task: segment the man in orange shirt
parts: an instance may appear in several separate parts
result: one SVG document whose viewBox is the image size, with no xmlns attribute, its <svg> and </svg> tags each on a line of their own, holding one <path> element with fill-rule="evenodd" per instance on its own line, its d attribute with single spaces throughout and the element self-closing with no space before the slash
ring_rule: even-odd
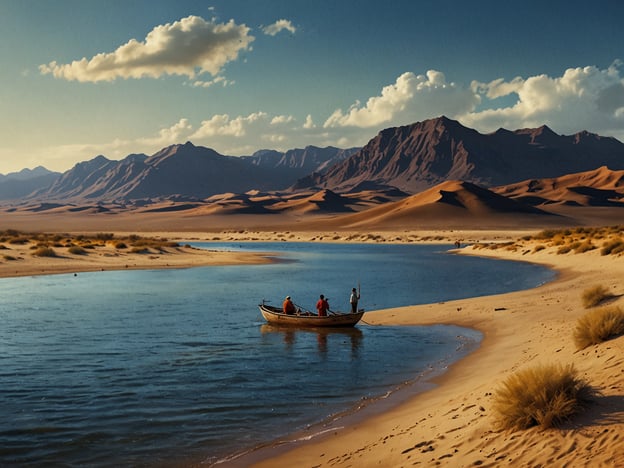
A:
<svg viewBox="0 0 624 468">
<path fill-rule="evenodd" d="M 327 299 L 325 299 L 324 295 L 321 294 L 316 306 L 318 312 L 318 316 L 327 316 L 327 312 L 329 309 L 329 304 Z"/>
<path fill-rule="evenodd" d="M 291 301 L 291 297 L 287 295 L 283 303 L 283 313 L 291 315 L 295 313 L 295 306 L 293 302 Z"/>
</svg>

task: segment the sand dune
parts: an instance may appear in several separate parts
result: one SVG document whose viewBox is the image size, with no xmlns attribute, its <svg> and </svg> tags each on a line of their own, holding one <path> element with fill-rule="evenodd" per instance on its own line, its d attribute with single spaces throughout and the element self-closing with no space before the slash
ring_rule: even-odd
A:
<svg viewBox="0 0 624 468">
<path fill-rule="evenodd" d="M 528 180 L 492 189 L 496 193 L 533 205 L 545 207 L 550 204 L 563 204 L 583 206 L 618 206 L 624 208 L 624 171 L 613 171 L 604 166 L 595 170 L 567 175 L 556 178 Z"/>
<path fill-rule="evenodd" d="M 345 216 L 341 220 L 346 227 L 406 227 L 427 226 L 484 227 L 496 225 L 508 226 L 526 223 L 531 224 L 554 225 L 566 222 L 557 216 L 502 196 L 483 188 L 470 183 L 458 181 L 447 181 L 423 192 L 392 203 L 386 203 L 351 216 Z"/>
<path fill-rule="evenodd" d="M 350 206 L 353 202 L 351 199 L 344 197 L 329 190 L 322 190 L 303 197 L 298 196 L 273 204 L 271 210 L 287 212 L 290 211 L 302 214 L 309 213 L 337 213 L 350 212 L 355 211 Z"/>
</svg>

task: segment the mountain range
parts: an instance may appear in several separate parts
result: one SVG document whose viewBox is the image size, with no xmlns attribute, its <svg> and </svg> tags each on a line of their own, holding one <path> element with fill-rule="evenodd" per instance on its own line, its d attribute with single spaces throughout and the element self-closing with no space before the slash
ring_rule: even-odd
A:
<svg viewBox="0 0 624 468">
<path fill-rule="evenodd" d="M 570 136 L 558 135 L 547 127 L 512 131 L 501 129 L 489 134 L 482 134 L 445 116 L 405 126 L 383 130 L 364 147 L 347 149 L 307 147 L 284 152 L 262 150 L 245 157 L 224 156 L 211 149 L 187 143 L 169 146 L 152 155 L 132 154 L 118 162 L 102 156 L 80 163 L 62 174 L 40 169 L 0 177 L 0 197 L 13 199 L 10 210 L 93 212 L 133 209 L 145 213 L 180 212 L 190 216 L 208 214 L 339 213 L 346 223 L 358 225 L 361 212 L 366 211 L 368 219 L 388 223 L 406 218 L 446 213 L 461 217 L 484 213 L 521 214 L 542 219 L 556 207 L 624 207 L 624 144 L 613 138 L 582 132 Z M 373 211 L 380 204 L 386 205 L 383 214 Z"/>
<path fill-rule="evenodd" d="M 22 180 L 20 190 L 16 189 L 20 183 L 17 178 L 6 176 L 6 181 L 0 180 L 0 187 L 5 186 L 1 199 L 19 199 L 64 202 L 92 201 L 101 202 L 161 199 L 177 199 L 200 200 L 216 194 L 230 192 L 243 193 L 249 190 L 284 190 L 306 174 L 320 171 L 351 156 L 357 149 L 320 148 L 309 146 L 305 148 L 290 150 L 284 153 L 267 150 L 260 151 L 251 156 L 243 157 L 224 156 L 211 149 L 194 145 L 188 142 L 167 147 L 150 156 L 143 154 L 132 154 L 119 161 L 109 159 L 102 155 L 78 164 L 63 174 L 49 173 L 46 179 L 31 178 L 28 185 Z"/>
<path fill-rule="evenodd" d="M 501 129 L 489 134 L 482 134 L 444 116 L 410 125 L 383 130 L 365 146 L 351 157 L 335 165 L 322 174 L 312 174 L 296 183 L 297 188 L 319 187 L 339 191 L 357 190 L 361 184 L 390 185 L 410 193 L 416 193 L 448 180 L 463 180 L 488 187 L 507 184 L 527 179 L 557 177 L 565 174 L 591 170 L 604 165 L 612 169 L 624 169 L 624 144 L 614 138 L 601 136 L 584 131 L 568 136 L 558 135 L 546 126 L 533 129 L 523 129 L 512 131 Z"/>
</svg>

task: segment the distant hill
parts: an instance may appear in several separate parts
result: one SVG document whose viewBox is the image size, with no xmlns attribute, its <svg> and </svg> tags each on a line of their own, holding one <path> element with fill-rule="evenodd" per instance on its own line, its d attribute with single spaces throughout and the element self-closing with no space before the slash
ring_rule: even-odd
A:
<svg viewBox="0 0 624 468">
<path fill-rule="evenodd" d="M 50 171 L 42 166 L 39 166 L 33 169 L 24 169 L 18 172 L 10 173 L 6 175 L 0 174 L 0 200 L 4 200 L 19 199 L 24 197 L 37 190 L 48 186 L 62 174 Z"/>
<path fill-rule="evenodd" d="M 358 193 L 367 192 L 393 197 L 420 193 L 447 181 L 469 183 L 534 207 L 547 203 L 611 206 L 621 206 L 620 188 L 601 188 L 599 182 L 607 171 L 624 171 L 624 143 L 584 131 L 568 136 L 558 135 L 546 126 L 512 131 L 503 129 L 485 135 L 443 116 L 410 125 L 383 130 L 362 148 L 341 149 L 333 147 L 320 148 L 313 146 L 281 152 L 269 149 L 258 151 L 251 156 L 235 157 L 222 155 L 212 149 L 187 143 L 168 146 L 152 155 L 132 154 L 121 160 L 110 160 L 102 155 L 77 164 L 61 175 L 41 168 L 0 177 L 0 199 L 23 201 L 31 205 L 41 202 L 47 207 L 54 203 L 96 207 L 102 202 L 141 207 L 165 201 L 175 203 L 176 207 L 166 204 L 153 208 L 161 210 L 188 210 L 215 195 L 232 194 L 267 193 L 275 205 L 250 197 L 238 201 L 238 208 L 257 213 L 276 210 L 277 200 L 289 202 L 288 211 L 346 212 L 359 209 L 369 202 L 351 203 Z M 319 196 L 301 202 L 296 210 L 291 205 L 292 199 L 280 197 L 276 192 L 310 194 L 321 192 Z M 539 186 L 568 175 L 572 178 L 556 181 L 556 186 L 569 185 L 565 193 L 544 189 L 537 193 Z M 601 169 L 598 173 L 582 176 L 576 183 L 572 175 Z M 582 185 L 591 177 L 596 179 L 595 185 Z M 220 201 L 215 209 L 223 210 L 225 205 Z"/>
<path fill-rule="evenodd" d="M 568 136 L 557 135 L 545 125 L 534 129 L 524 129 L 513 131 L 502 129 L 490 134 L 482 134 L 444 116 L 406 126 L 386 129 L 381 132 L 359 151 L 345 161 L 334 166 L 322 174 L 312 174 L 299 180 L 292 188 L 300 189 L 315 187 L 341 192 L 347 191 L 363 183 L 394 186 L 409 193 L 417 193 L 447 180 L 461 180 L 482 185 L 487 187 L 506 184 L 532 178 L 557 177 L 569 173 L 591 170 L 601 166 L 606 166 L 612 169 L 624 169 L 624 144 L 614 138 L 601 136 L 584 131 Z"/>
<path fill-rule="evenodd" d="M 253 164 L 259 167 L 288 171 L 289 175 L 299 174 L 297 178 L 302 177 L 314 172 L 320 173 L 324 172 L 327 168 L 346 159 L 359 150 L 359 148 L 355 148 L 341 149 L 333 147 L 320 148 L 313 146 L 308 146 L 302 149 L 292 149 L 285 152 L 280 152 L 273 150 L 262 150 L 258 151 L 251 156 L 243 156 L 242 159 L 248 160 Z"/>
<path fill-rule="evenodd" d="M 89 161 L 79 163 L 56 179 L 51 185 L 32 194 L 31 199 L 60 200 L 70 201 L 77 200 L 122 201 L 145 199 L 174 199 L 200 200 L 215 194 L 230 192 L 243 193 L 253 189 L 260 190 L 276 190 L 285 189 L 310 170 L 319 171 L 335 160 L 342 160 L 355 151 L 327 148 L 308 147 L 283 153 L 267 151 L 248 157 L 224 156 L 211 149 L 187 143 L 168 146 L 150 156 L 139 154 L 130 155 L 120 161 L 112 161 L 101 155 Z"/>
</svg>

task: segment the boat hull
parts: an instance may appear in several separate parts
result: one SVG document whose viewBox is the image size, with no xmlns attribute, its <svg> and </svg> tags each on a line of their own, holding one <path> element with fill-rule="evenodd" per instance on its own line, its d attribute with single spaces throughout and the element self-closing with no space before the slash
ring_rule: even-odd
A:
<svg viewBox="0 0 624 468">
<path fill-rule="evenodd" d="M 335 314 L 322 317 L 315 315 L 310 315 L 296 314 L 292 315 L 284 314 L 281 308 L 260 304 L 259 306 L 261 314 L 267 322 L 274 325 L 300 327 L 353 327 L 358 323 L 364 314 L 363 310 L 357 313 L 341 314 Z"/>
</svg>

